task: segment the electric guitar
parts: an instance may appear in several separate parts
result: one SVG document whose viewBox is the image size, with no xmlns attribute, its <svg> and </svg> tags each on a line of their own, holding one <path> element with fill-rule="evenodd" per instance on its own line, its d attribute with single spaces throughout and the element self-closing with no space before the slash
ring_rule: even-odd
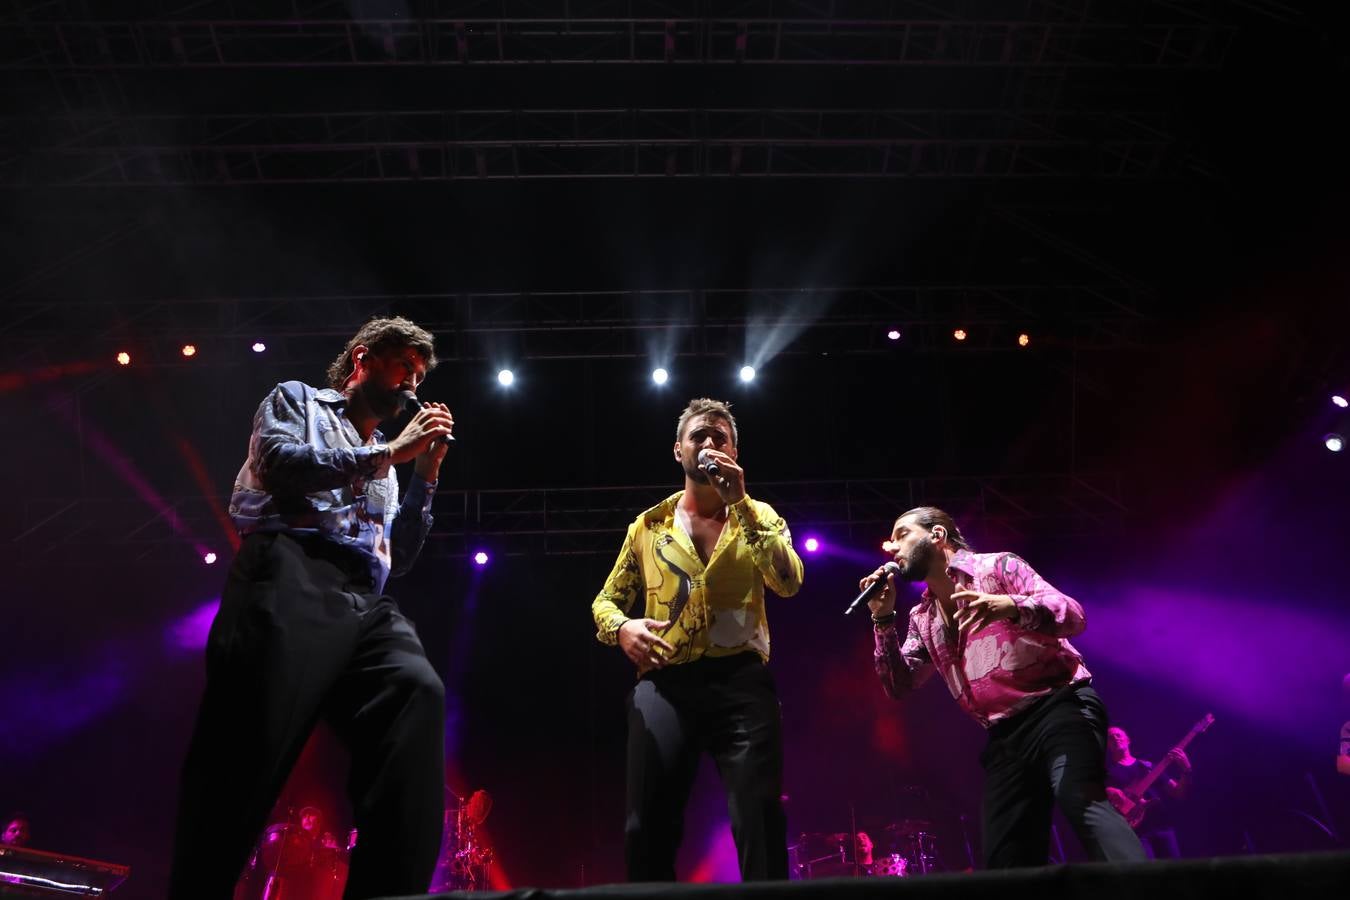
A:
<svg viewBox="0 0 1350 900">
<path fill-rule="evenodd" d="M 1137 828 L 1143 820 L 1152 801 L 1145 799 L 1147 793 L 1154 783 L 1174 761 L 1172 757 L 1167 756 L 1129 785 L 1123 788 L 1108 787 L 1106 791 L 1110 802 L 1127 821 L 1132 828 Z M 1210 727 L 1215 720 L 1213 714 L 1207 712 L 1173 749 L 1184 751 L 1193 739 Z"/>
</svg>

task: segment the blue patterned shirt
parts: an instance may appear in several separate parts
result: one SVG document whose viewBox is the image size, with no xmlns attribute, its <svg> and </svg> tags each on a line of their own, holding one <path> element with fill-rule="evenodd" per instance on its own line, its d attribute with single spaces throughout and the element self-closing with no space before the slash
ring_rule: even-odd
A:
<svg viewBox="0 0 1350 900">
<path fill-rule="evenodd" d="M 415 474 L 400 505 L 397 478 L 378 430 L 365 442 L 345 414 L 347 399 L 334 389 L 317 389 L 295 380 L 279 384 L 260 405 L 254 419 L 247 458 L 236 479 L 228 512 L 241 534 L 282 532 L 300 535 L 321 535 L 368 558 L 376 592 L 381 592 L 388 577 L 405 573 L 417 557 L 432 522 L 430 511 L 435 486 Z"/>
</svg>

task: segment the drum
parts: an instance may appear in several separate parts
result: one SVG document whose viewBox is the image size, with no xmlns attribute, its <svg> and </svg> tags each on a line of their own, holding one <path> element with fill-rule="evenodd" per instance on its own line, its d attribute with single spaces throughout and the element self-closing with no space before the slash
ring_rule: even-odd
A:
<svg viewBox="0 0 1350 900">
<path fill-rule="evenodd" d="M 348 874 L 348 855 L 345 850 L 334 847 L 320 847 L 315 852 L 313 868 L 310 877 L 312 888 L 309 900 L 341 900 Z"/>
<path fill-rule="evenodd" d="M 265 830 L 259 848 L 259 855 L 262 873 L 266 875 L 297 875 L 308 871 L 311 865 L 315 848 L 313 839 L 296 825 L 285 823 L 269 825 Z"/>
<path fill-rule="evenodd" d="M 789 848 L 790 877 L 805 879 L 827 877 L 839 877 L 843 874 L 851 874 L 851 858 L 847 846 L 847 834 L 831 833 L 802 833 L 794 844 Z M 848 873 L 842 871 L 847 865 Z"/>
<path fill-rule="evenodd" d="M 876 876 L 903 877 L 908 876 L 908 862 L 905 857 L 897 853 L 892 853 L 875 860 L 871 867 L 871 874 Z"/>
</svg>

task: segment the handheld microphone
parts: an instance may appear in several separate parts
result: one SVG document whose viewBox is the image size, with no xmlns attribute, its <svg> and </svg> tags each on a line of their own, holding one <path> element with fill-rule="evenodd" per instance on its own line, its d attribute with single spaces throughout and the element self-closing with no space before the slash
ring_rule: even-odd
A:
<svg viewBox="0 0 1350 900">
<path fill-rule="evenodd" d="M 704 471 L 709 477 L 717 477 L 720 473 L 720 468 L 715 460 L 711 459 L 711 452 L 706 448 L 698 451 L 697 460 L 698 467 Z"/>
<path fill-rule="evenodd" d="M 900 565 L 891 560 L 885 564 L 883 576 L 863 590 L 855 599 L 845 611 L 845 615 L 849 615 L 859 606 L 872 598 L 885 589 L 888 575 L 899 575 L 902 571 Z"/>
<path fill-rule="evenodd" d="M 414 413 L 423 408 L 423 404 L 411 390 L 404 390 L 399 393 L 401 407 L 405 412 Z M 440 441 L 445 444 L 448 445 L 456 440 L 452 434 L 441 435 Z"/>
</svg>

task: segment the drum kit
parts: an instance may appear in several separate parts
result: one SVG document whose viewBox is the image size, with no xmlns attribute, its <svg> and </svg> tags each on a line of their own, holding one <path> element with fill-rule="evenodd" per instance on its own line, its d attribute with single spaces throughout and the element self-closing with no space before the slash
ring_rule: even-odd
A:
<svg viewBox="0 0 1350 900">
<path fill-rule="evenodd" d="M 446 789 L 453 802 L 447 805 L 445 816 L 444 841 L 431 886 L 432 891 L 481 891 L 489 888 L 489 870 L 493 860 L 493 852 L 478 831 L 490 813 L 492 806 L 492 796 L 485 790 L 476 790 L 467 798 L 461 798 Z"/>
<path fill-rule="evenodd" d="M 357 830 L 350 829 L 344 848 L 330 832 L 318 833 L 293 820 L 272 823 L 266 829 L 235 889 L 234 900 L 340 900 L 346 883 L 350 852 L 356 843 Z"/>
<path fill-rule="evenodd" d="M 790 878 L 807 879 L 853 877 L 904 877 L 941 870 L 933 824 L 927 819 L 904 819 L 883 826 L 876 841 L 866 832 L 803 833 L 789 848 Z"/>
</svg>

